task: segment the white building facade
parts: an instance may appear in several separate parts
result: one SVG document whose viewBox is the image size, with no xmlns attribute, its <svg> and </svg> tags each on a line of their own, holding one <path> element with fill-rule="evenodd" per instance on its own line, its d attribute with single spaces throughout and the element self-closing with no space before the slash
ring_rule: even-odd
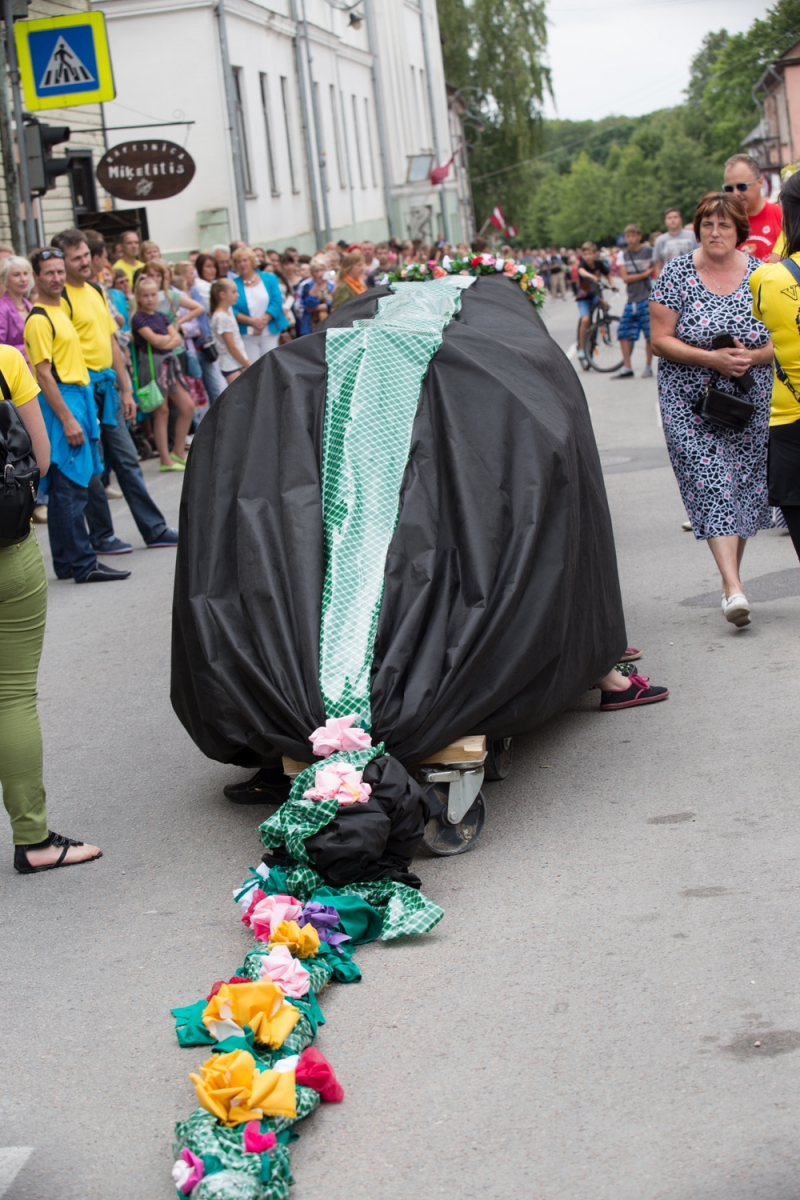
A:
<svg viewBox="0 0 800 1200">
<path fill-rule="evenodd" d="M 327 241 L 444 236 L 454 243 L 467 239 L 471 232 L 460 124 L 446 93 L 435 0 L 244 0 L 95 0 L 92 6 L 106 15 L 118 98 L 104 106 L 108 145 L 166 138 L 185 146 L 197 165 L 193 180 L 180 195 L 147 203 L 148 233 L 170 257 L 238 238 L 280 251 L 289 244 L 308 254 Z M 434 187 L 428 178 L 430 167 L 455 160 L 443 185 Z M 136 206 L 116 201 L 117 210 Z"/>
</svg>

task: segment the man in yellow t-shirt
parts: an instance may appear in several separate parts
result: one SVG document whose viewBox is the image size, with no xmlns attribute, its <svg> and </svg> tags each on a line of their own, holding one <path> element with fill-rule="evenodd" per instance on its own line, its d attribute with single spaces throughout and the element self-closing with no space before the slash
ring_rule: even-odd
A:
<svg viewBox="0 0 800 1200">
<path fill-rule="evenodd" d="M 774 347 L 776 367 L 771 400 L 768 478 L 770 503 L 780 507 L 800 558 L 800 235 L 800 177 L 794 177 L 784 185 L 782 196 L 786 234 L 786 251 L 796 250 L 782 262 L 766 263 L 753 272 L 749 281 L 753 297 L 753 314 L 767 326 Z M 793 206 L 797 211 L 797 220 L 787 220 L 787 202 L 793 199 L 787 195 L 793 183 L 797 197 Z"/>
<path fill-rule="evenodd" d="M 124 233 L 121 239 L 123 254 L 113 265 L 113 269 L 120 269 L 126 271 L 131 287 L 133 287 L 135 272 L 146 265 L 139 258 L 140 242 L 138 234 L 134 231 L 129 230 Z"/>
<path fill-rule="evenodd" d="M 113 470 L 147 547 L 173 547 L 177 545 L 177 531 L 169 526 L 147 490 L 134 443 L 125 421 L 136 419 L 136 405 L 116 334 L 117 327 L 112 317 L 102 288 L 94 280 L 91 249 L 83 232 L 73 228 L 53 237 L 53 244 L 63 250 L 67 281 L 61 307 L 70 317 L 78 335 L 97 405 L 100 423 L 100 442 L 106 471 Z M 99 555 L 117 555 L 131 552 L 132 546 L 116 536 L 107 497 L 100 478 L 94 476 L 89 484 L 89 497 L 86 512 L 91 544 Z"/>
<path fill-rule="evenodd" d="M 85 519 L 89 482 L 103 471 L 97 449 L 99 433 L 95 403 L 77 332 L 61 305 L 61 295 L 66 279 L 63 250 L 47 248 L 30 256 L 39 299 L 28 315 L 25 327 L 25 346 L 42 394 L 39 400 L 51 448 L 51 468 L 43 486 L 49 491 L 48 531 L 54 568 L 58 578 L 72 578 L 78 583 L 128 578 L 131 573 L 118 571 L 99 563 L 87 535 Z"/>
</svg>

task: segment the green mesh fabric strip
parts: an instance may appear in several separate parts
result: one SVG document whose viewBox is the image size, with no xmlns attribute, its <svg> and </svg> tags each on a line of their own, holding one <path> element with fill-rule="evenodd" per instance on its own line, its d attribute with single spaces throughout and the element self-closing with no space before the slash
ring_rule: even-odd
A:
<svg viewBox="0 0 800 1200">
<path fill-rule="evenodd" d="M 451 277 L 432 284 L 392 284 L 395 295 L 381 298 L 375 319 L 355 322 L 352 329 L 330 329 L 326 336 L 327 387 L 322 470 L 322 497 L 326 553 L 326 569 L 322 601 L 320 680 L 327 718 L 357 714 L 362 728 L 371 729 L 370 684 L 373 650 L 383 592 L 386 554 L 398 517 L 400 487 L 408 458 L 412 428 L 422 381 L 430 360 L 441 343 L 443 330 L 459 310 L 461 290 L 473 282 L 472 278 Z"/>
</svg>

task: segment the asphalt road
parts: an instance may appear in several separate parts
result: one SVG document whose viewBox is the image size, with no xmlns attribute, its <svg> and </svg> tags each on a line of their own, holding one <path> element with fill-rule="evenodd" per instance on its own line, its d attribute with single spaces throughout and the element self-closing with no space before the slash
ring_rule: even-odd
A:
<svg viewBox="0 0 800 1200">
<path fill-rule="evenodd" d="M 668 702 L 639 710 L 600 714 L 596 692 L 516 746 L 516 765 L 506 782 L 488 785 L 488 826 L 474 851 L 454 860 L 419 859 L 424 891 L 445 907 L 445 919 L 428 937 L 361 949 L 362 984 L 329 988 L 319 1045 L 333 1062 L 348 1095 L 306 1122 L 294 1151 L 295 1200 L 405 1200 L 428 1197 L 528 1200 L 796 1200 L 800 1195 L 800 1001 L 796 933 L 800 894 L 796 735 L 800 646 L 800 572 L 788 537 L 762 532 L 748 548 L 742 574 L 755 607 L 752 627 L 736 632 L 722 620 L 711 554 L 680 528 L 683 512 L 659 431 L 654 380 L 612 381 L 582 375 L 606 468 L 631 642 L 646 649 L 642 669 L 672 690 Z M 25 879 L 13 874 L 8 836 L 0 872 L 4 1062 L 0 1080 L 0 1194 L 11 1200 L 164 1200 L 171 1195 L 171 1125 L 194 1106 L 188 1075 L 203 1052 L 177 1049 L 169 1008 L 192 1001 L 236 967 L 247 939 L 229 895 L 259 854 L 257 809 L 238 809 L 221 798 L 222 784 L 245 773 L 204 760 L 180 727 L 167 700 L 173 552 L 144 550 L 123 501 L 114 503 L 117 532 L 135 543 L 131 581 L 100 589 L 52 581 L 40 696 L 52 828 L 100 843 L 106 856 L 93 865 Z M 147 472 L 169 520 L 176 521 L 180 479 Z M 574 337 L 574 303 L 548 309 L 550 328 L 565 349 Z"/>
</svg>

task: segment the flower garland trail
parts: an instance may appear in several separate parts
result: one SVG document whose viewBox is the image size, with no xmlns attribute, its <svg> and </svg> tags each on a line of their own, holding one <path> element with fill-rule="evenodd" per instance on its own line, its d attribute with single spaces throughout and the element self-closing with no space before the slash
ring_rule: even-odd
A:
<svg viewBox="0 0 800 1200">
<path fill-rule="evenodd" d="M 486 253 L 464 257 L 458 256 L 451 258 L 445 255 L 439 265 L 434 259 L 424 263 L 415 262 L 389 273 L 388 283 L 409 282 L 428 282 L 444 278 L 449 275 L 460 276 L 474 276 L 501 273 L 506 277 L 517 281 L 532 305 L 538 310 L 543 306 L 546 290 L 542 277 L 536 273 L 532 264 L 517 263 L 513 258 L 505 259 Z"/>
<path fill-rule="evenodd" d="M 209 1046 L 212 1054 L 191 1076 L 200 1106 L 175 1128 L 173 1180 L 179 1197 L 191 1196 L 193 1200 L 284 1200 L 293 1182 L 288 1144 L 299 1136 L 293 1127 L 323 1101 L 340 1102 L 344 1094 L 328 1061 L 312 1044 L 324 1018 L 317 999 L 331 981 L 354 982 L 362 978 L 352 952 L 365 942 L 430 931 L 444 912 L 414 888 L 390 879 L 331 889 L 311 866 L 304 840 L 330 821 L 340 807 L 368 801 L 371 787 L 362 780 L 364 766 L 385 751 L 382 743 L 373 748 L 368 733 L 353 726 L 354 717 L 331 719 L 311 736 L 314 753 L 325 759 L 296 777 L 288 800 L 260 827 L 264 845 L 285 853 L 286 865 L 261 863 L 233 895 L 255 940 L 231 978 L 213 983 L 206 998 L 172 1010 L 181 1047 Z"/>
</svg>

